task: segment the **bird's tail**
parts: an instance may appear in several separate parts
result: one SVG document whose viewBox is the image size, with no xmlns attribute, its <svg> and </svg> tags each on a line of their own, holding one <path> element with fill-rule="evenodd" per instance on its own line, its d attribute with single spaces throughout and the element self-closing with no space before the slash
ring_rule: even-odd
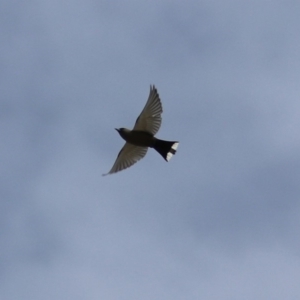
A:
<svg viewBox="0 0 300 300">
<path fill-rule="evenodd" d="M 168 162 L 176 152 L 179 142 L 169 141 L 167 141 L 156 139 L 155 143 L 153 147 L 164 159 Z"/>
</svg>

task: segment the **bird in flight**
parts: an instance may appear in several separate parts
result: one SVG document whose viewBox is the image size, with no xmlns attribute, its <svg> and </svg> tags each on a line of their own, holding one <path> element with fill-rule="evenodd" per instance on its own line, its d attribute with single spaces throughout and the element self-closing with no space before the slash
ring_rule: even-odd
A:
<svg viewBox="0 0 300 300">
<path fill-rule="evenodd" d="M 126 142 L 122 149 L 121 149 L 113 166 L 111 169 L 106 175 L 115 173 L 130 167 L 145 156 L 149 147 L 154 149 L 168 162 L 176 152 L 179 142 L 175 141 L 167 141 L 158 139 L 154 136 L 158 131 L 161 125 L 162 120 L 161 115 L 163 111 L 159 95 L 154 85 L 150 87 L 150 93 L 147 101 L 132 130 L 124 128 L 116 129 L 120 135 Z"/>
</svg>

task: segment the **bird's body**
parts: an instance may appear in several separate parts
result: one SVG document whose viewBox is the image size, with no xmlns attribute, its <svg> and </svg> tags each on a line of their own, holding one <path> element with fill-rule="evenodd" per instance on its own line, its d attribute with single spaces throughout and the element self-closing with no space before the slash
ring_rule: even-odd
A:
<svg viewBox="0 0 300 300">
<path fill-rule="evenodd" d="M 119 128 L 121 129 L 116 129 L 122 138 L 129 143 L 137 146 L 144 147 L 153 147 L 155 141 L 153 140 L 155 139 L 151 133 L 145 131 L 135 130 L 131 130 L 124 128 Z"/>
<path fill-rule="evenodd" d="M 119 153 L 117 158 L 111 170 L 105 175 L 115 173 L 129 167 L 145 156 L 149 147 L 154 149 L 163 156 L 163 158 L 168 162 L 176 152 L 179 142 L 174 142 L 166 141 L 158 139 L 154 136 L 160 128 L 161 122 L 162 107 L 160 99 L 155 86 L 150 86 L 150 92 L 148 100 L 140 115 L 137 119 L 133 131 L 125 128 L 116 129 L 120 135 L 126 142 L 125 144 Z"/>
</svg>

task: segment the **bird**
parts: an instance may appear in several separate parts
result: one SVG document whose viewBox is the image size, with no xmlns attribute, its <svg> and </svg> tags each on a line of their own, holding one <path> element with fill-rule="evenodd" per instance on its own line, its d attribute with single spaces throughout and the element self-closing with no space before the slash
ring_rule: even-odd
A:
<svg viewBox="0 0 300 300">
<path fill-rule="evenodd" d="M 132 166 L 146 155 L 148 148 L 153 148 L 168 162 L 176 152 L 179 142 L 177 141 L 167 141 L 156 138 L 155 135 L 160 128 L 162 120 L 161 115 L 163 111 L 161 101 L 158 92 L 154 85 L 150 85 L 150 91 L 148 99 L 142 111 L 138 117 L 132 130 L 125 128 L 114 128 L 126 142 L 122 149 L 120 151 L 113 166 L 109 172 L 103 175 L 113 174 Z"/>
</svg>

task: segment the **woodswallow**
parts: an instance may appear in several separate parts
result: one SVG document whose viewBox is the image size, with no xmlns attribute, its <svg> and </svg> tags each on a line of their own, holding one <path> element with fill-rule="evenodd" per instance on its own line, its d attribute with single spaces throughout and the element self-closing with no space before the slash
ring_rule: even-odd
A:
<svg viewBox="0 0 300 300">
<path fill-rule="evenodd" d="M 158 131 L 161 125 L 162 120 L 161 115 L 163 111 L 159 95 L 154 85 L 150 87 L 150 93 L 146 105 L 137 119 L 135 124 L 133 130 L 122 128 L 116 129 L 120 135 L 126 142 L 125 144 L 119 153 L 115 162 L 111 169 L 106 175 L 115 173 L 130 167 L 145 156 L 149 147 L 154 149 L 168 162 L 176 152 L 179 142 L 173 141 L 166 141 L 158 139 L 154 136 Z"/>
</svg>

